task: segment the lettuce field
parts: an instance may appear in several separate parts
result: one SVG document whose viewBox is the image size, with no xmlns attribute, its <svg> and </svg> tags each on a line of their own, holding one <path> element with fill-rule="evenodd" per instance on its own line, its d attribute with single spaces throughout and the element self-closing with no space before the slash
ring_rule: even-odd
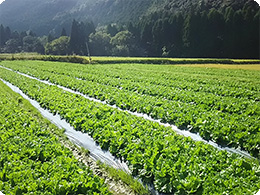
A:
<svg viewBox="0 0 260 195">
<path fill-rule="evenodd" d="M 30 103 L 14 92 L 0 81 L 0 169 L 0 192 L 7 194 L 96 194 L 111 194 L 100 178 L 94 175 L 90 169 L 77 161 L 70 151 L 61 144 L 54 135 L 54 133 L 60 134 L 61 131 L 40 115 Z"/>
<path fill-rule="evenodd" d="M 128 63 L 122 64 L 98 64 L 92 65 L 42 61 L 1 61 L 0 78 L 18 87 L 31 98 L 39 102 L 41 106 L 54 114 L 58 114 L 77 130 L 89 134 L 101 147 L 127 163 L 132 175 L 141 179 L 145 183 L 152 183 L 158 192 L 172 194 L 255 194 L 260 188 L 260 71 L 201 67 L 189 67 L 169 65 L 155 65 Z M 90 176 L 91 170 L 83 168 L 81 164 L 73 160 L 73 156 L 57 142 L 44 124 L 28 111 L 22 111 L 23 100 L 12 93 L 1 83 L 0 144 L 1 149 L 0 164 L 0 190 L 7 193 L 17 191 L 29 192 L 41 190 L 38 179 L 40 174 L 44 179 L 58 177 L 54 174 L 63 174 L 64 169 L 70 169 L 62 180 L 57 179 L 51 183 L 43 180 L 44 186 L 49 192 L 62 193 L 58 190 L 64 190 L 70 194 L 70 189 L 75 193 L 87 186 L 96 193 L 110 194 L 100 178 Z M 180 130 L 184 130 L 199 134 L 205 140 L 211 141 L 221 146 L 237 149 L 247 152 L 252 158 L 245 157 L 216 148 L 205 142 L 193 140 L 189 137 L 178 135 L 172 128 L 163 126 L 158 123 L 133 115 L 127 111 L 145 114 L 166 124 L 176 125 Z M 92 101 L 81 95 L 65 91 L 60 87 L 65 87 L 95 99 L 103 101 L 103 103 Z M 26 179 L 22 171 L 28 172 L 33 166 L 38 168 L 40 173 L 31 173 Z M 57 170 L 51 167 L 50 172 L 42 172 L 46 163 L 50 166 L 56 166 Z M 23 175 L 19 181 L 15 180 L 13 174 Z M 65 164 L 72 161 L 73 169 Z M 60 185 L 56 181 L 63 181 L 65 186 Z M 61 149 L 54 152 L 52 147 Z M 89 186 L 87 182 L 95 182 Z M 26 181 L 22 185 L 21 180 Z"/>
</svg>

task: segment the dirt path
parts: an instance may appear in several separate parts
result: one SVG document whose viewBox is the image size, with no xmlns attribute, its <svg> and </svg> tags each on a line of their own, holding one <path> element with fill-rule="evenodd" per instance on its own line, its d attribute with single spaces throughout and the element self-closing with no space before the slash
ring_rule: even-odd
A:
<svg viewBox="0 0 260 195">
<path fill-rule="evenodd" d="M 92 170 L 95 175 L 97 175 L 105 180 L 105 182 L 109 188 L 109 189 L 113 194 L 118 195 L 137 195 L 131 188 L 121 181 L 116 181 L 112 178 L 110 177 L 106 171 L 99 167 L 96 161 L 94 160 L 80 148 L 75 145 L 68 140 L 65 141 L 64 139 L 59 137 L 59 139 L 62 144 L 73 152 L 73 154 L 77 160 L 83 163 Z"/>
</svg>

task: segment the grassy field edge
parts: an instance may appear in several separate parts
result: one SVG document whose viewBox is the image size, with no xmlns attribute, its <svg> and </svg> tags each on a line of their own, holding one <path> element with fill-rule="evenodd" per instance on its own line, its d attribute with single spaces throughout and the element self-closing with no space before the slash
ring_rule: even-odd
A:
<svg viewBox="0 0 260 195">
<path fill-rule="evenodd" d="M 67 62 L 85 64 L 105 64 L 124 63 L 128 63 L 151 64 L 173 64 L 171 65 L 178 64 L 231 64 L 229 65 L 236 64 L 234 65 L 241 64 L 260 64 L 260 59 L 226 59 L 204 58 L 167 58 L 145 57 L 99 57 L 95 56 L 90 58 L 85 56 L 67 55 L 68 56 L 41 55 L 34 53 L 19 53 L 17 54 L 0 54 L 0 61 L 3 60 L 37 60 L 50 61 Z"/>
</svg>

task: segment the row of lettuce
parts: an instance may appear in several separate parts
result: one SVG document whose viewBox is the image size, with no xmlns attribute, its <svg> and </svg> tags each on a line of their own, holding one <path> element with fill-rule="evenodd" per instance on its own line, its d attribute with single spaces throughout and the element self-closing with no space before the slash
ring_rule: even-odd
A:
<svg viewBox="0 0 260 195">
<path fill-rule="evenodd" d="M 111 194 L 105 184 L 103 180 L 93 174 L 91 170 L 83 164 L 77 161 L 70 150 L 66 148 L 59 142 L 54 133 L 59 134 L 63 132 L 45 119 L 25 100 L 20 96 L 14 92 L 0 81 L 0 192 L 7 194 L 50 194 L 54 195 L 75 194 Z"/>
<path fill-rule="evenodd" d="M 77 130 L 90 134 L 100 145 L 103 149 L 107 149 L 114 155 L 127 162 L 133 175 L 139 177 L 145 182 L 154 183 L 156 189 L 161 192 L 179 194 L 210 194 L 214 193 L 219 194 L 253 194 L 259 190 L 260 186 L 260 169 L 259 162 L 243 158 L 237 155 L 218 150 L 215 148 L 202 142 L 196 142 L 188 138 L 178 135 L 170 128 L 163 127 L 156 123 L 129 114 L 99 103 L 88 100 L 81 96 L 72 93 L 66 92 L 56 86 L 51 86 L 18 74 L 12 71 L 0 68 L 0 78 L 1 78 L 17 86 L 30 97 L 38 101 L 41 106 L 64 118 Z"/>
<path fill-rule="evenodd" d="M 155 119 L 160 119 L 166 123 L 174 124 L 181 129 L 188 129 L 193 132 L 198 132 L 204 139 L 213 141 L 221 145 L 239 148 L 248 152 L 253 156 L 260 159 L 260 98 L 260 76 L 259 72 L 236 70 L 199 69 L 167 66 L 129 65 L 94 65 L 96 66 L 34 61 L 18 61 L 10 62 L 6 61 L 1 63 L 5 66 L 41 79 L 50 81 L 52 83 L 67 87 L 92 97 L 105 101 L 111 105 L 117 105 L 119 108 L 136 112 L 147 114 Z"/>
<path fill-rule="evenodd" d="M 66 75 L 102 84 L 110 85 L 114 87 L 123 88 L 145 93 L 151 92 L 151 95 L 156 95 L 163 96 L 167 98 L 172 98 L 171 91 L 163 89 L 160 91 L 154 91 L 153 88 L 155 86 L 176 88 L 180 90 L 186 90 L 198 92 L 208 93 L 220 96 L 239 98 L 245 98 L 255 100 L 259 100 L 259 92 L 260 88 L 256 81 L 259 85 L 259 73 L 250 71 L 220 70 L 211 71 L 213 69 L 207 69 L 203 71 L 196 68 L 187 68 L 167 66 L 128 65 L 130 64 L 125 65 L 93 66 L 65 63 L 60 63 L 33 61 L 16 61 L 10 62 L 2 62 L 2 64 L 16 68 L 23 68 L 20 70 L 33 71 L 32 69 Z M 48 78 L 48 75 L 38 75 L 42 77 Z M 145 89 L 149 86 L 152 89 Z M 240 90 L 236 90 L 238 86 Z"/>
</svg>

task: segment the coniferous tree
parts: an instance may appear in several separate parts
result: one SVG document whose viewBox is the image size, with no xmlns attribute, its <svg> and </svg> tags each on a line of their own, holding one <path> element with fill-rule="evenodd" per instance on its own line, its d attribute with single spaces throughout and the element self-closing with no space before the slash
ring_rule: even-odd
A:
<svg viewBox="0 0 260 195">
<path fill-rule="evenodd" d="M 164 46 L 166 50 L 166 48 L 165 44 L 163 40 L 164 34 L 164 24 L 162 19 L 158 20 L 157 20 L 153 26 L 152 30 L 153 40 L 153 44 L 152 42 L 154 50 L 153 52 L 155 56 L 160 56 L 162 52 L 162 49 Z"/>
<path fill-rule="evenodd" d="M 79 23 L 75 20 L 73 20 L 71 29 L 70 42 L 70 50 L 72 54 L 82 54 L 81 51 L 81 45 L 80 47 L 82 40 L 81 42 L 82 37 L 80 37 L 80 30 Z"/>
<path fill-rule="evenodd" d="M 63 28 L 62 27 L 61 36 L 60 34 L 61 38 L 63 36 L 67 36 L 66 30 Z"/>
<path fill-rule="evenodd" d="M 260 8 L 256 14 L 255 14 L 254 18 L 253 25 L 255 29 L 254 38 L 253 37 L 254 41 L 254 47 L 253 58 L 257 58 L 260 59 L 260 47 L 259 49 L 260 41 L 260 35 L 259 37 L 260 33 Z"/>
<path fill-rule="evenodd" d="M 155 49 L 152 46 L 153 38 L 152 31 L 153 23 L 148 20 L 146 21 L 142 24 L 141 25 L 140 34 L 140 38 L 142 45 L 146 52 L 146 55 L 149 56 L 154 56 L 153 50 Z"/>
<path fill-rule="evenodd" d="M 11 31 L 9 27 L 7 26 L 5 29 L 5 37 L 6 41 L 10 39 L 11 37 Z"/>
<path fill-rule="evenodd" d="M 55 39 L 53 35 L 51 34 L 49 34 L 47 39 L 49 43 L 50 42 L 51 42 Z"/>
<path fill-rule="evenodd" d="M 217 58 L 222 56 L 223 48 L 224 30 L 225 26 L 224 19 L 223 15 L 215 9 L 213 9 L 209 12 L 208 17 L 208 30 L 207 35 L 209 40 L 207 50 L 207 56 L 210 57 L 217 57 Z"/>
<path fill-rule="evenodd" d="M 89 35 L 95 31 L 95 28 L 93 23 L 91 22 L 82 23 L 84 22 L 78 22 L 75 20 L 73 20 L 71 29 L 70 42 L 70 49 L 71 53 L 80 55 L 84 55 L 88 53 L 87 49 L 87 45 L 89 40 Z"/>
<path fill-rule="evenodd" d="M 0 25 L 0 46 L 3 46 L 5 43 L 6 39 L 4 26 L 2 25 Z"/>
<path fill-rule="evenodd" d="M 182 50 L 183 46 L 182 37 L 182 32 L 184 20 L 182 15 L 181 14 L 172 16 L 171 17 L 169 20 L 170 29 L 169 46 L 170 44 L 169 52 L 169 56 L 175 57 L 179 57 L 183 55 Z"/>
</svg>

